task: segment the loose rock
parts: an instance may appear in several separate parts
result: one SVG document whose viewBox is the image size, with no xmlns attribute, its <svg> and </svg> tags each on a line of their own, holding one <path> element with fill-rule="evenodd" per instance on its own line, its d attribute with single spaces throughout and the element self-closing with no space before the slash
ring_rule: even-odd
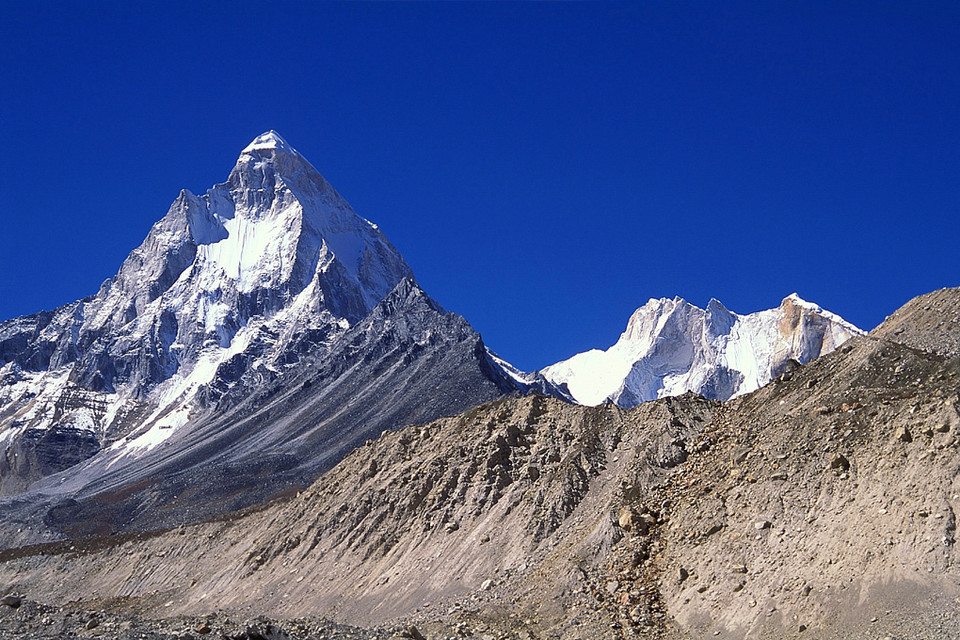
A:
<svg viewBox="0 0 960 640">
<path fill-rule="evenodd" d="M 841 469 L 845 471 L 850 469 L 850 463 L 848 459 L 843 455 L 838 453 L 831 459 L 830 464 L 830 469 Z"/>
</svg>

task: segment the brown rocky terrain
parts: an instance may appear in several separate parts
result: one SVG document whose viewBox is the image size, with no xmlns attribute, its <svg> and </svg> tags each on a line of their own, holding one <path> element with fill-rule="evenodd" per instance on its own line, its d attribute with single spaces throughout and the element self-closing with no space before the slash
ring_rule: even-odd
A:
<svg viewBox="0 0 960 640">
<path fill-rule="evenodd" d="M 960 288 L 945 288 L 912 299 L 888 318 L 871 333 L 875 336 L 888 339 L 920 349 L 946 355 L 960 355 Z"/>
<path fill-rule="evenodd" d="M 912 301 L 874 331 L 746 396 L 720 404 L 690 394 L 623 409 L 608 404 L 590 409 L 539 396 L 494 401 L 455 417 L 386 433 L 362 446 L 298 496 L 236 515 L 162 532 L 70 541 L 0 551 L 0 593 L 21 595 L 53 606 L 170 620 L 218 613 L 241 622 L 262 614 L 281 620 L 293 637 L 318 637 L 308 624 L 287 621 L 323 615 L 340 623 L 403 629 L 414 623 L 428 638 L 960 638 L 960 571 L 956 550 L 956 511 L 960 504 L 960 356 L 959 290 L 943 290 Z"/>
</svg>

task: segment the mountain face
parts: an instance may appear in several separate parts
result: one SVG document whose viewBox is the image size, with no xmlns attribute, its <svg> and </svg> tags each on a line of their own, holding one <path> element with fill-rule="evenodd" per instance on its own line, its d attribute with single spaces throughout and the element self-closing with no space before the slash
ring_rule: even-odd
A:
<svg viewBox="0 0 960 640">
<path fill-rule="evenodd" d="M 49 494 L 91 495 L 150 477 L 150 484 L 179 486 L 176 478 L 195 466 L 204 469 L 214 492 L 256 487 L 240 501 L 249 504 L 285 486 L 306 484 L 363 438 L 416 421 L 450 414 L 515 389 L 488 357 L 479 337 L 462 318 L 445 312 L 418 287 L 407 264 L 376 226 L 361 217 L 296 150 L 273 131 L 261 135 L 243 150 L 227 181 L 198 196 L 183 190 L 162 219 L 95 295 L 58 309 L 0 323 L 0 495 L 32 489 Z M 271 468 L 270 480 L 261 482 L 247 473 L 216 479 L 232 466 Z M 154 503 L 169 497 L 166 490 L 157 490 Z"/>
<path fill-rule="evenodd" d="M 520 376 L 521 380 L 541 379 L 552 386 L 566 391 L 569 397 L 578 403 L 593 406 L 608 401 L 623 407 L 633 407 L 643 402 L 693 391 L 711 399 L 725 400 L 757 389 L 798 364 L 804 364 L 831 351 L 850 338 L 864 333 L 852 325 L 793 294 L 784 299 L 778 308 L 742 315 L 731 312 L 716 300 L 711 300 L 706 309 L 701 309 L 679 298 L 651 300 L 635 312 L 617 343 L 605 351 L 594 349 L 548 367 L 533 376 Z"/>
</svg>

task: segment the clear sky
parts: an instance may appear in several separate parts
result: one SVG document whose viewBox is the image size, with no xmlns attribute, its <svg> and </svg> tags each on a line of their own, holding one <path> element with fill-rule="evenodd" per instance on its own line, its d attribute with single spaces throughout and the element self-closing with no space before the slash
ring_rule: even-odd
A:
<svg viewBox="0 0 960 640">
<path fill-rule="evenodd" d="M 651 297 L 680 296 L 703 307 L 712 296 L 740 314 L 771 307 L 794 291 L 868 330 L 912 296 L 960 283 L 960 2 L 837 2 L 318 3 L 311 2 L 6 3 L 0 26 L 0 247 L 0 319 L 49 309 L 96 292 L 184 187 L 199 193 L 224 180 L 244 145 L 264 130 L 275 129 L 310 160 L 363 216 L 377 223 L 410 263 L 423 287 L 446 308 L 466 316 L 493 349 L 521 368 L 533 369 L 616 340 L 633 310 Z"/>
</svg>

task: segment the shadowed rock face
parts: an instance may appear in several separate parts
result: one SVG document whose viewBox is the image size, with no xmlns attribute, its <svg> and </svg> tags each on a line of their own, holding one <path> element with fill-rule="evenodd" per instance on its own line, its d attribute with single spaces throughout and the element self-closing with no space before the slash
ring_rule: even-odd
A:
<svg viewBox="0 0 960 640">
<path fill-rule="evenodd" d="M 0 474 L 12 477 L 26 484 L 50 474 L 66 469 L 96 454 L 100 449 L 100 443 L 92 433 L 69 426 L 54 426 L 48 429 L 30 429 L 23 433 L 22 437 L 17 439 L 8 451 L 7 456 L 0 460 Z"/>
<path fill-rule="evenodd" d="M 0 553 L 0 582 L 53 601 L 93 592 L 145 612 L 167 615 L 215 608 L 289 616 L 320 614 L 371 625 L 411 615 L 426 635 L 450 636 L 458 624 L 476 634 L 548 637 L 786 638 L 957 637 L 960 564 L 955 548 L 960 469 L 960 360 L 866 335 L 805 366 L 798 366 L 756 392 L 720 404 L 689 394 L 624 410 L 610 404 L 589 408 L 537 396 L 494 401 L 456 416 L 387 433 L 361 446 L 299 495 L 252 513 L 132 540 L 98 538 L 80 544 L 76 553 L 54 546 Z"/>
<path fill-rule="evenodd" d="M 284 378 L 254 368 L 249 370 L 213 402 L 216 410 L 133 463 L 117 468 L 95 459 L 73 471 L 85 479 L 76 496 L 85 508 L 75 514 L 71 526 L 83 528 L 94 522 L 109 522 L 117 530 L 163 527 L 194 519 L 243 508 L 306 486 L 365 440 L 379 436 L 383 431 L 461 411 L 512 389 L 487 362 L 482 340 L 460 316 L 444 312 L 413 283 L 405 280 L 362 322 L 350 330 L 319 359 L 300 355 L 295 369 Z"/>
<path fill-rule="evenodd" d="M 452 414 L 516 389 L 487 355 L 479 336 L 462 318 L 446 312 L 420 289 L 402 257 L 373 224 L 363 219 L 297 151 L 271 131 L 244 148 L 228 180 L 200 196 L 184 191 L 98 294 L 56 310 L 0 323 L 0 495 L 31 494 L 36 505 L 56 506 L 61 499 L 79 501 L 73 530 L 55 517 L 60 533 L 84 531 L 93 520 L 106 530 L 163 526 L 243 507 L 308 484 L 363 440 L 389 429 Z"/>
</svg>

